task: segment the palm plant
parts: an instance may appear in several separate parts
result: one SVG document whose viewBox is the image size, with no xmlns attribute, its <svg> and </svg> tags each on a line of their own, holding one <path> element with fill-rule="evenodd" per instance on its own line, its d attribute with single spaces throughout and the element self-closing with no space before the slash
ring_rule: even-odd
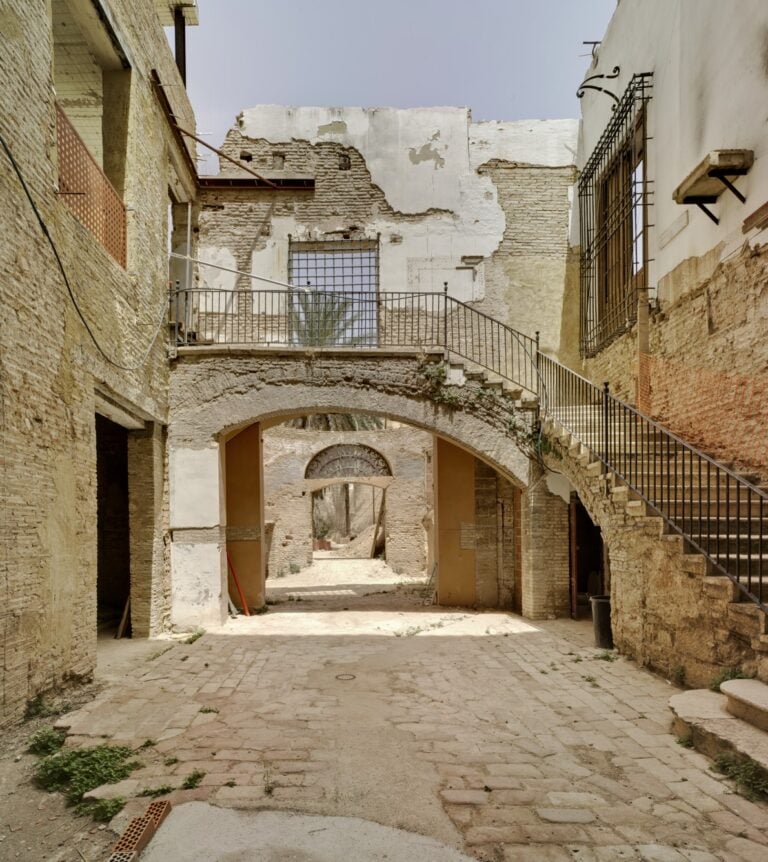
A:
<svg viewBox="0 0 768 862">
<path fill-rule="evenodd" d="M 358 316 L 354 308 L 353 300 L 337 294 L 316 290 L 295 291 L 291 296 L 288 317 L 288 323 L 292 343 L 296 344 L 316 347 L 355 346 L 362 341 Z"/>
<path fill-rule="evenodd" d="M 308 289 L 296 292 L 290 297 L 289 320 L 291 343 L 315 347 L 355 346 L 365 341 L 365 335 L 352 299 L 334 293 Z M 340 414 L 312 414 L 289 420 L 288 426 L 308 430 L 346 431 L 365 430 L 378 430 L 384 427 L 384 420 L 379 417 L 356 414 Z"/>
</svg>

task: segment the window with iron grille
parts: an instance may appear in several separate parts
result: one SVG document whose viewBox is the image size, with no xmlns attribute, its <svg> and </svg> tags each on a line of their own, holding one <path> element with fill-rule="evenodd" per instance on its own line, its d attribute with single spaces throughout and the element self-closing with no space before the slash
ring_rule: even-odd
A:
<svg viewBox="0 0 768 862">
<path fill-rule="evenodd" d="M 651 75 L 646 73 L 633 76 L 608 125 L 587 162 L 578 184 L 581 244 L 580 284 L 581 302 L 581 351 L 584 356 L 596 355 L 636 321 L 638 291 L 647 288 L 647 214 L 650 196 L 646 167 L 647 142 L 646 107 L 651 95 Z"/>
<path fill-rule="evenodd" d="M 289 283 L 297 289 L 292 301 L 292 313 L 293 339 L 299 343 L 308 343 L 316 346 L 349 345 L 372 345 L 376 343 L 378 328 L 379 240 L 355 240 L 340 238 L 320 241 L 296 241 L 289 238 Z"/>
</svg>

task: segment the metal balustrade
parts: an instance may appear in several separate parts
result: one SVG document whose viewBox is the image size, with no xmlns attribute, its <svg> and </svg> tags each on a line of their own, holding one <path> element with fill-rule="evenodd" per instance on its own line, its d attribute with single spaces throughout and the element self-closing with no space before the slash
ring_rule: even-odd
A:
<svg viewBox="0 0 768 862">
<path fill-rule="evenodd" d="M 768 494 L 750 480 L 687 443 L 661 425 L 610 394 L 607 384 L 597 386 L 548 357 L 539 355 L 538 362 L 542 385 L 547 391 L 547 415 L 578 439 L 606 469 L 616 475 L 677 533 L 683 536 L 690 548 L 704 554 L 716 571 L 730 578 L 744 596 L 768 612 L 768 586 L 765 582 L 768 571 Z"/>
<path fill-rule="evenodd" d="M 189 290 L 179 289 L 172 294 L 172 316 L 179 345 L 206 344 L 232 344 L 303 348 L 442 348 L 512 382 L 531 393 L 538 391 L 535 363 L 536 341 L 444 293 L 382 292 L 372 296 L 370 292 L 331 292 L 300 288 L 285 290 L 226 290 L 198 288 Z"/>
</svg>

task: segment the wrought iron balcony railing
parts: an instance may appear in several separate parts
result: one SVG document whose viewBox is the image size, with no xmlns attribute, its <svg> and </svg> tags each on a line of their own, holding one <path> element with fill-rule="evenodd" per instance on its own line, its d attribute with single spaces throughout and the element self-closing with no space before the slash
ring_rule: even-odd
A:
<svg viewBox="0 0 768 862">
<path fill-rule="evenodd" d="M 119 195 L 96 161 L 60 106 L 56 105 L 59 182 L 59 192 L 66 206 L 81 223 L 90 231 L 121 266 L 126 266 L 126 209 Z"/>
<path fill-rule="evenodd" d="M 538 391 L 535 363 L 536 341 L 444 293 L 382 292 L 325 292 L 302 288 L 287 290 L 222 290 L 206 289 L 176 290 L 172 296 L 171 315 L 176 327 L 178 344 L 234 344 L 266 346 L 340 348 L 440 347 L 512 382 L 531 393 Z"/>
</svg>

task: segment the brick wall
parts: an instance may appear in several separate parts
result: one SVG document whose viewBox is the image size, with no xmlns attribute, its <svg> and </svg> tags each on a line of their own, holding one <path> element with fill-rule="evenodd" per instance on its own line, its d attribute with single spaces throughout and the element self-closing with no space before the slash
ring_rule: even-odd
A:
<svg viewBox="0 0 768 862">
<path fill-rule="evenodd" d="M 660 311 L 652 315 L 650 325 L 650 355 L 643 358 L 640 394 L 642 408 L 683 438 L 717 458 L 768 476 L 768 445 L 763 431 L 768 417 L 768 344 L 764 335 L 768 314 L 768 246 L 745 247 L 737 254 L 719 265 L 704 283 L 690 284 L 677 301 L 663 304 Z M 613 393 L 634 403 L 637 396 L 637 368 L 636 337 L 633 329 L 584 365 L 592 381 L 610 380 Z M 686 265 L 685 272 L 696 270 Z"/>
<path fill-rule="evenodd" d="M 514 600 L 515 582 L 521 575 L 517 562 L 515 526 L 519 513 L 520 490 L 515 488 L 508 480 L 484 462 L 475 460 L 475 520 L 477 540 L 475 552 L 475 569 L 477 604 L 482 607 L 512 608 Z"/>
<path fill-rule="evenodd" d="M 544 472 L 535 462 L 531 462 L 531 475 L 529 485 L 523 493 L 521 504 L 522 559 L 523 572 L 522 583 L 522 614 L 531 619 L 542 619 L 568 616 L 570 611 L 569 512 L 567 503 L 560 497 L 551 493 L 548 489 Z"/>
<path fill-rule="evenodd" d="M 554 354 L 560 349 L 561 310 L 568 255 L 569 193 L 575 179 L 575 169 L 570 166 L 555 168 L 529 166 L 494 160 L 480 167 L 480 172 L 489 176 L 496 188 L 500 204 L 505 214 L 506 223 L 502 242 L 485 265 L 486 301 L 491 313 L 514 328 L 531 336 L 539 330 L 543 349 Z"/>
<path fill-rule="evenodd" d="M 165 420 L 167 376 L 165 335 L 161 332 L 142 367 L 131 373 L 107 364 L 91 344 L 72 306 L 52 256 L 4 154 L 0 152 L 0 196 L 6 204 L 0 212 L 0 332 L 1 463 L 0 574 L 0 722 L 19 714 L 28 699 L 72 676 L 88 676 L 94 667 L 96 640 L 96 462 L 94 390 L 97 386 L 149 417 Z M 151 0 L 113 0 L 109 4 L 120 36 L 136 63 L 131 76 L 130 135 L 126 158 L 125 202 L 134 206 L 128 222 L 128 269 L 122 270 L 56 197 L 56 152 L 52 74 L 53 45 L 50 14 L 46 0 L 6 0 L 0 12 L 3 47 L 0 57 L 3 115 L 14 119 L 1 130 L 21 167 L 72 279 L 72 288 L 101 345 L 123 366 L 140 362 L 165 305 L 168 160 L 173 143 L 147 78 L 152 67 L 170 84 L 168 96 L 185 122 L 192 122 L 192 113 Z"/>
</svg>

